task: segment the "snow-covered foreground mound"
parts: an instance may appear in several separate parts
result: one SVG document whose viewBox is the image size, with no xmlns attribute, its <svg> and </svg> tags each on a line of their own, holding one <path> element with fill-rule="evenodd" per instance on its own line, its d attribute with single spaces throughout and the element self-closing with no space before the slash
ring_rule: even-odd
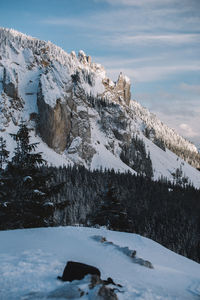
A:
<svg viewBox="0 0 200 300">
<path fill-rule="evenodd" d="M 133 234 L 114 232 L 103 229 L 99 229 L 76 227 L 60 227 L 56 228 L 47 228 L 4 231 L 0 232 L 0 300 L 35 299 L 51 299 L 49 295 L 55 295 L 52 291 L 70 284 L 61 282 L 56 279 L 57 275 L 61 275 L 67 261 L 72 260 L 81 262 L 95 266 L 100 269 L 103 278 L 112 277 L 115 282 L 122 285 L 121 292 L 116 293 L 119 299 L 153 299 L 199 299 L 200 295 L 200 265 L 186 258 L 176 254 L 149 239 Z M 123 251 L 111 244 L 102 243 L 92 237 L 97 236 L 105 236 L 106 239 L 121 247 L 127 247 L 137 251 L 137 256 L 150 261 L 153 265 L 155 269 L 150 269 L 135 263 Z M 80 299 L 96 299 L 89 291 L 89 295 L 85 295 Z M 84 285 L 84 279 L 81 284 Z"/>
</svg>

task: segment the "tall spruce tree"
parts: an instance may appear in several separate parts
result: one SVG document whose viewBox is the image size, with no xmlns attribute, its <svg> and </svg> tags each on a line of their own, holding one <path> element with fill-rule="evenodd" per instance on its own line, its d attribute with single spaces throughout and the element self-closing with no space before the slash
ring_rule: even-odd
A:
<svg viewBox="0 0 200 300">
<path fill-rule="evenodd" d="M 8 162 L 9 152 L 6 148 L 6 140 L 3 139 L 3 137 L 0 137 L 0 170 L 3 170 L 5 166 L 6 166 Z"/>
<path fill-rule="evenodd" d="M 12 138 L 16 141 L 16 147 L 14 153 L 14 155 L 10 164 L 9 165 L 10 168 L 17 169 L 18 172 L 21 172 L 25 174 L 31 170 L 46 163 L 44 159 L 42 157 L 42 153 L 35 153 L 35 151 L 39 143 L 30 143 L 30 131 L 33 129 L 28 128 L 26 124 L 23 121 L 20 125 L 18 132 L 15 134 L 11 134 Z"/>
<path fill-rule="evenodd" d="M 6 205 L 7 198 L 8 192 L 7 186 L 8 180 L 5 169 L 8 163 L 9 151 L 7 151 L 6 146 L 6 141 L 2 138 L 4 137 L 0 137 L 0 220 L 1 218 L 1 209 L 5 209 L 4 208 Z"/>
<path fill-rule="evenodd" d="M 39 143 L 30 143 L 30 130 L 23 121 L 22 122 L 17 133 L 11 135 L 16 142 L 16 146 L 14 151 L 14 155 L 12 159 L 8 164 L 6 171 L 7 181 L 7 202 L 4 208 L 0 227 L 5 226 L 13 228 L 36 227 L 51 225 L 52 223 L 52 218 L 54 207 L 53 203 L 49 202 L 51 195 L 56 191 L 56 187 L 51 185 L 51 177 L 47 169 L 43 167 L 46 162 L 42 157 L 42 153 L 35 152 L 38 144 Z"/>
</svg>

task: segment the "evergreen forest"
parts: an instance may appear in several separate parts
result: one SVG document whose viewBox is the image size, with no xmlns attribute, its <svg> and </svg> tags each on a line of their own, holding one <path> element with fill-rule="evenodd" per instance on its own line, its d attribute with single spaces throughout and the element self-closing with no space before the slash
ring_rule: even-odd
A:
<svg viewBox="0 0 200 300">
<path fill-rule="evenodd" d="M 6 142 L 0 137 L 0 230 L 8 229 L 68 225 L 105 227 L 111 230 L 115 230 L 136 233 L 154 240 L 172 250 L 200 263 L 200 191 L 189 185 L 179 184 L 173 184 L 162 178 L 158 181 L 152 181 L 150 177 L 138 176 L 127 173 L 117 173 L 113 170 L 98 170 L 90 171 L 81 166 L 56 167 L 48 166 L 42 158 L 42 154 L 37 152 L 37 143 L 30 143 L 30 130 L 22 123 L 17 134 L 12 136 L 16 142 L 16 146 L 13 157 L 9 161 L 9 153 L 6 149 Z"/>
</svg>

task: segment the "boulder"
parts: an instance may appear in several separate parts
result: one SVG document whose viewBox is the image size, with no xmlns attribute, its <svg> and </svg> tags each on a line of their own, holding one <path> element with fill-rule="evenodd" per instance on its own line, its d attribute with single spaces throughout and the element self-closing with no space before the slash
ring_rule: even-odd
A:
<svg viewBox="0 0 200 300">
<path fill-rule="evenodd" d="M 63 281 L 68 281 L 79 280 L 83 279 L 86 275 L 90 274 L 93 275 L 98 275 L 100 278 L 101 274 L 100 271 L 96 267 L 92 266 L 82 263 L 71 261 L 69 261 L 65 267 L 62 277 L 58 276 L 58 280 L 59 279 Z"/>
</svg>

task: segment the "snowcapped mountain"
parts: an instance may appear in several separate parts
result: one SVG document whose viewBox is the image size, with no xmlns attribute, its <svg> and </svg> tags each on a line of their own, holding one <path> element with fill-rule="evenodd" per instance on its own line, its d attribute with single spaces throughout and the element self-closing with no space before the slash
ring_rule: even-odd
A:
<svg viewBox="0 0 200 300">
<path fill-rule="evenodd" d="M 131 100 L 130 87 L 130 80 L 121 73 L 115 83 L 107 77 L 104 68 L 100 65 L 92 62 L 91 58 L 82 51 L 76 56 L 75 52 L 67 53 L 50 42 L 46 42 L 30 37 L 11 29 L 0 28 L 0 133 L 8 142 L 9 151 L 13 151 L 14 145 L 9 134 L 17 131 L 20 120 L 24 120 L 35 129 L 32 139 L 40 142 L 39 151 L 44 152 L 44 157 L 53 165 L 72 164 L 81 164 L 90 169 L 101 168 L 113 168 L 122 172 L 127 171 L 146 175 L 154 179 L 165 177 L 172 181 L 193 183 L 196 187 L 200 187 L 200 173 L 196 168 L 200 168 L 200 157 L 195 146 L 183 138 L 159 120 L 145 108 L 135 101 Z"/>
<path fill-rule="evenodd" d="M 102 228 L 100 229 L 77 227 L 59 227 L 55 228 L 44 228 L 4 231 L 0 231 L 0 300 L 11 300 L 22 299 L 26 300 L 47 299 L 74 299 L 93 300 L 107 299 L 132 300 L 130 299 L 145 300 L 155 299 L 166 300 L 186 300 L 199 299 L 200 291 L 200 271 L 199 264 L 173 252 L 153 241 L 136 234 L 109 231 Z M 62 274 L 64 268 L 66 263 L 71 260 L 91 265 L 96 267 L 100 270 L 102 279 L 112 278 L 116 284 L 120 284 L 121 287 L 110 285 L 106 287 L 113 288 L 116 295 L 116 298 L 100 297 L 101 284 L 93 288 L 91 287 L 89 275 L 80 281 L 64 282 L 57 280 L 57 276 Z M 153 265 L 153 269 L 140 264 L 140 262 L 147 259 Z M 135 250 L 137 256 L 134 258 L 128 255 Z"/>
</svg>

